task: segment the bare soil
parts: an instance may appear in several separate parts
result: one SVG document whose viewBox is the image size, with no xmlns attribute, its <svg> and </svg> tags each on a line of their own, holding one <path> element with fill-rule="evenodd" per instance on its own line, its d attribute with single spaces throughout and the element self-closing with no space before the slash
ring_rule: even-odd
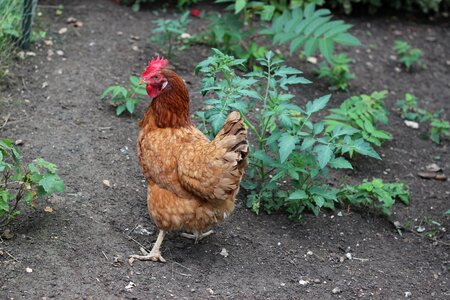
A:
<svg viewBox="0 0 450 300">
<path fill-rule="evenodd" d="M 246 209 L 241 195 L 236 211 L 227 222 L 216 227 L 216 234 L 196 244 L 173 233 L 167 236 L 161 249 L 168 263 L 136 262 L 131 267 L 127 262 L 128 255 L 137 253 L 141 244 L 149 250 L 158 233 L 147 213 L 145 185 L 136 154 L 135 143 L 138 131 L 137 122 L 146 106 L 140 106 L 135 116 L 116 117 L 113 109 L 98 97 L 108 85 L 128 82 L 128 75 L 141 73 L 150 56 L 158 54 L 158 47 L 147 41 L 154 19 L 179 13 L 174 8 L 166 11 L 149 8 L 137 13 L 106 0 L 54 1 L 39 1 L 50 25 L 48 33 L 55 40 L 52 47 L 39 42 L 30 49 L 37 55 L 18 62 L 14 70 L 17 80 L 1 92 L 0 117 L 9 119 L 0 132 L 0 136 L 24 140 L 21 150 L 25 158 L 42 157 L 57 164 L 67 187 L 66 192 L 39 203 L 35 210 L 26 210 L 9 227 L 16 236 L 0 242 L 0 299 L 207 299 L 401 299 L 410 295 L 415 299 L 449 299 L 450 221 L 443 213 L 450 207 L 450 184 L 446 181 L 425 180 L 416 176 L 426 165 L 435 162 L 450 176 L 449 142 L 438 145 L 421 138 L 420 132 L 406 127 L 394 109 L 395 100 L 410 92 L 427 101 L 424 105 L 430 110 L 444 109 L 444 116 L 449 120 L 450 98 L 450 27 L 448 19 L 434 21 L 400 17 L 346 17 L 347 21 L 355 25 L 353 32 L 366 46 L 349 50 L 355 61 L 352 67 L 356 76 L 349 93 L 333 93 L 331 106 L 337 106 L 347 96 L 384 89 L 389 89 L 390 124 L 385 127 L 395 138 L 378 149 L 384 160 L 356 159 L 356 170 L 336 175 L 330 182 L 340 182 L 344 176 L 353 184 L 365 178 L 380 177 L 385 181 L 404 180 L 411 189 L 411 206 L 396 205 L 396 220 L 413 228 L 400 235 L 387 219 L 343 207 L 333 212 L 324 210 L 318 218 L 308 214 L 300 221 L 291 223 L 285 215 L 256 215 Z M 170 61 L 190 85 L 193 112 L 201 108 L 200 79 L 193 74 L 194 66 L 209 54 L 208 47 L 194 46 Z M 404 39 L 423 50 L 426 68 L 405 72 L 391 56 L 393 40 Z M 328 93 L 327 84 L 315 78 L 312 65 L 288 56 L 288 64 L 299 68 L 316 83 L 296 90 L 300 102 Z M 84 23 L 82 28 L 74 28 L 64 22 L 71 15 Z M 55 16 L 52 6 L 63 2 L 63 16 Z M 189 28 L 200 31 L 205 22 L 196 18 Z M 63 57 L 55 54 L 48 59 L 48 49 L 64 51 Z M 426 230 L 422 235 L 413 230 L 422 225 Z M 43 212 L 46 205 L 55 209 L 52 213 Z M 68 27 L 68 33 L 57 34 L 62 27 Z M 105 186 L 102 180 L 110 180 L 112 187 Z M 128 290 L 124 288 L 131 282 L 136 286 Z M 229 256 L 219 255 L 225 248 Z M 351 252 L 352 259 L 345 258 Z"/>
</svg>

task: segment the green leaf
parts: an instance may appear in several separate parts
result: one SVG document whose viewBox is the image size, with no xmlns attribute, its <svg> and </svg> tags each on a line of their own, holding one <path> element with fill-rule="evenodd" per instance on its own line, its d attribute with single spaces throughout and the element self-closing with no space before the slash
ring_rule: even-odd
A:
<svg viewBox="0 0 450 300">
<path fill-rule="evenodd" d="M 365 142 L 363 139 L 359 139 L 354 142 L 353 147 L 355 151 L 356 152 L 365 155 L 381 160 L 381 158 L 375 150 L 371 147 L 369 143 Z"/>
<path fill-rule="evenodd" d="M 317 145 L 316 147 L 315 145 L 314 151 L 317 155 L 317 160 L 320 168 L 323 169 L 328 163 L 331 159 L 333 155 L 333 152 L 330 146 L 331 145 Z"/>
<path fill-rule="evenodd" d="M 116 111 L 116 115 L 121 115 L 126 109 L 126 105 L 122 104 L 118 106 L 117 105 Z"/>
<path fill-rule="evenodd" d="M 39 158 L 34 160 L 35 162 L 35 163 L 51 172 L 51 173 L 55 173 L 57 169 L 57 166 L 55 164 L 48 162 L 41 158 Z"/>
<path fill-rule="evenodd" d="M 288 133 L 283 133 L 281 137 L 280 137 L 278 141 L 279 143 L 279 155 L 281 163 L 283 163 L 289 156 L 295 148 L 296 144 L 299 142 L 299 138 L 300 137 L 291 135 Z"/>
<path fill-rule="evenodd" d="M 331 62 L 333 58 L 334 52 L 334 48 L 333 41 L 330 39 L 320 39 L 319 42 L 319 47 L 321 54 L 325 57 L 327 61 Z"/>
<path fill-rule="evenodd" d="M 360 41 L 355 37 L 352 35 L 348 33 L 342 33 L 334 37 L 334 41 L 343 45 L 350 46 L 357 46 L 361 45 Z"/>
<path fill-rule="evenodd" d="M 111 93 L 116 86 L 109 86 L 102 94 L 100 97 L 100 99 L 104 99 L 102 98 L 106 97 L 107 94 Z"/>
<path fill-rule="evenodd" d="M 309 115 L 310 115 L 325 108 L 325 107 L 329 100 L 331 96 L 330 94 L 329 94 L 316 99 L 312 102 L 308 102 L 306 105 L 306 114 Z"/>
<path fill-rule="evenodd" d="M 308 196 L 305 191 L 301 190 L 296 190 L 290 194 L 288 199 L 293 200 L 298 200 L 307 199 L 308 197 Z"/>
<path fill-rule="evenodd" d="M 243 9 L 244 9 L 247 3 L 247 0 L 236 0 L 235 5 L 235 14 L 237 14 Z"/>
<path fill-rule="evenodd" d="M 303 141 L 301 145 L 300 150 L 302 150 L 303 151 L 308 149 L 311 148 L 316 141 L 316 139 L 312 137 L 306 137 Z"/>
<path fill-rule="evenodd" d="M 340 157 L 330 160 L 330 167 L 337 169 L 353 169 L 353 168 L 350 162 L 348 162 L 345 158 L 341 157 Z"/>
<path fill-rule="evenodd" d="M 45 190 L 45 192 L 49 194 L 57 192 L 63 192 L 65 188 L 64 183 L 58 175 L 52 173 L 48 173 L 43 176 L 43 178 L 39 181 L 39 185 Z"/>
</svg>

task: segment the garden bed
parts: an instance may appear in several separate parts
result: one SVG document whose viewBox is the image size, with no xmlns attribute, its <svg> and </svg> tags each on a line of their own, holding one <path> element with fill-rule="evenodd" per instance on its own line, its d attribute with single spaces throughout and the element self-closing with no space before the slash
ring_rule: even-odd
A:
<svg viewBox="0 0 450 300">
<path fill-rule="evenodd" d="M 19 62 L 14 69 L 16 81 L 1 93 L 0 117 L 9 116 L 1 130 L 1 137 L 24 140 L 20 149 L 24 157 L 41 157 L 58 165 L 60 175 L 66 183 L 66 192 L 37 203 L 37 210 L 27 210 L 10 225 L 14 238 L 0 241 L 0 292 L 5 298 L 46 299 L 131 299 L 184 298 L 281 299 L 376 298 L 399 299 L 409 295 L 417 299 L 445 299 L 449 297 L 450 235 L 450 221 L 444 214 L 450 206 L 450 186 L 448 181 L 426 180 L 416 176 L 427 164 L 436 163 L 450 176 L 450 156 L 448 139 L 439 145 L 423 139 L 419 131 L 406 127 L 393 105 L 408 91 L 427 101 L 422 104 L 432 111 L 442 109 L 447 120 L 450 107 L 449 61 L 450 33 L 448 19 L 434 21 L 388 17 L 345 18 L 347 22 L 355 25 L 351 33 L 359 38 L 364 46 L 351 49 L 352 68 L 357 77 L 352 82 L 348 93 L 334 92 L 329 105 L 335 107 L 350 96 L 385 89 L 390 90 L 386 105 L 390 112 L 389 125 L 383 127 L 395 137 L 377 150 L 383 159 L 356 158 L 354 170 L 335 174 L 328 180 L 335 185 L 345 177 L 354 184 L 365 178 L 379 177 L 388 182 L 400 179 L 410 187 L 410 206 L 396 205 L 394 219 L 413 229 L 399 234 L 392 224 L 384 218 L 342 207 L 334 211 L 322 211 L 318 217 L 306 213 L 300 221 L 292 222 L 284 215 L 256 215 L 246 208 L 241 195 L 234 215 L 226 222 L 216 227 L 216 234 L 196 244 L 173 233 L 169 234 L 161 248 L 168 263 L 136 262 L 131 267 L 127 262 L 128 255 L 137 253 L 141 244 L 150 249 L 158 231 L 148 215 L 146 205 L 146 187 L 136 153 L 137 123 L 146 106 L 139 106 L 135 115 L 116 117 L 114 109 L 98 99 L 106 87 L 117 82 L 127 82 L 130 74 L 140 74 L 150 56 L 158 54 L 158 47 L 148 42 L 153 19 L 178 13 L 176 9 L 161 11 L 157 7 L 134 13 L 128 8 L 115 5 L 112 1 L 64 1 L 63 16 L 54 16 L 50 10 L 56 1 L 40 1 L 51 23 L 48 35 L 53 37 L 54 45 L 34 44 L 31 49 L 36 55 Z M 211 53 L 206 46 L 194 46 L 170 60 L 176 71 L 186 80 L 191 94 L 192 113 L 203 107 L 200 89 L 200 77 L 194 75 L 194 67 Z M 394 39 L 406 39 L 423 50 L 426 69 L 406 73 L 392 57 Z M 299 99 L 305 101 L 328 93 L 327 84 L 314 77 L 312 65 L 288 56 L 287 64 L 302 70 L 315 83 L 294 89 Z M 75 28 L 65 23 L 70 15 L 83 22 L 83 27 Z M 201 29 L 205 22 L 195 18 L 188 28 Z M 58 33 L 63 26 L 69 28 L 65 34 Z M 417 226 L 424 226 L 425 232 L 417 233 Z M 219 9 L 207 4 L 203 9 Z M 49 205 L 53 212 L 43 211 Z M 49 57 L 50 48 L 55 54 Z"/>
</svg>

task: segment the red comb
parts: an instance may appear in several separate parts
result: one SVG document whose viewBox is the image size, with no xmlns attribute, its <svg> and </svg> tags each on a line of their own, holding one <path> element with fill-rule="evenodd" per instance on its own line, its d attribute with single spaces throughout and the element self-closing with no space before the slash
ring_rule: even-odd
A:
<svg viewBox="0 0 450 300">
<path fill-rule="evenodd" d="M 166 67 L 168 64 L 168 60 L 167 60 L 162 57 L 160 59 L 159 55 L 156 59 L 152 57 L 152 60 L 148 62 L 148 64 L 145 70 L 142 74 L 142 78 L 151 76 L 159 70 Z"/>
</svg>

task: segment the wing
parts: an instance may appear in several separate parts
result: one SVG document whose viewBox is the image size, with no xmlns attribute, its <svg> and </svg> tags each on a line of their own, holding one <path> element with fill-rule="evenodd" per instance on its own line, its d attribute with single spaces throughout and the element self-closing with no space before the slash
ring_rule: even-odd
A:
<svg viewBox="0 0 450 300">
<path fill-rule="evenodd" d="M 243 125 L 239 113 L 233 112 L 228 117 L 223 127 L 214 140 L 210 142 L 205 139 L 199 139 L 194 143 L 186 144 L 178 160 L 178 174 L 181 185 L 190 192 L 208 201 L 226 200 L 237 191 L 242 177 L 248 151 L 247 132 Z"/>
</svg>

